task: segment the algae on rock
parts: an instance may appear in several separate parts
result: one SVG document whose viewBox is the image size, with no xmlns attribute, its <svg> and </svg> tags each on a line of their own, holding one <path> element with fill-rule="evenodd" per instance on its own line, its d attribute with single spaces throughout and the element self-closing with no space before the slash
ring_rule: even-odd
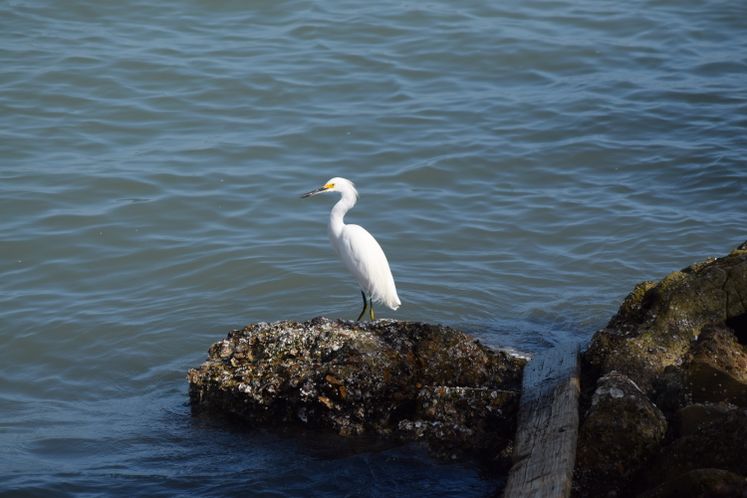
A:
<svg viewBox="0 0 747 498">
<path fill-rule="evenodd" d="M 719 488 L 713 480 L 720 476 L 731 480 L 740 474 L 745 478 L 744 456 L 747 451 L 747 409 L 747 265 L 747 246 L 747 242 L 723 258 L 709 259 L 668 275 L 658 283 L 644 282 L 634 288 L 606 327 L 595 334 L 588 349 L 582 354 L 582 404 L 574 487 L 578 496 L 669 496 L 680 488 L 678 478 L 712 491 Z M 699 438 L 682 428 L 694 426 L 708 438 Z"/>
<path fill-rule="evenodd" d="M 747 318 L 747 248 L 741 246 L 726 257 L 707 260 L 668 275 L 657 284 L 648 281 L 637 285 L 624 301 L 618 313 L 611 320 L 605 329 L 597 332 L 584 356 L 588 368 L 598 370 L 600 375 L 615 370 L 626 374 L 647 392 L 655 378 L 668 366 L 677 364 L 689 349 L 690 345 L 707 325 L 736 323 Z"/>
</svg>

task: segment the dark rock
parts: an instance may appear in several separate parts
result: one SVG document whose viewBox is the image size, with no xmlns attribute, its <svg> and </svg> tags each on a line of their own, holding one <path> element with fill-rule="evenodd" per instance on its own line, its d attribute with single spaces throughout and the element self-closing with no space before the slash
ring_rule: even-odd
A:
<svg viewBox="0 0 747 498">
<path fill-rule="evenodd" d="M 693 403 L 692 396 L 684 371 L 680 366 L 667 366 L 661 375 L 653 380 L 653 391 L 650 397 L 656 404 L 667 416 L 671 416 L 681 408 Z"/>
<path fill-rule="evenodd" d="M 507 423 L 508 417 L 515 416 L 517 393 L 513 390 L 477 388 L 472 387 L 427 386 L 418 390 L 416 411 L 412 419 L 401 420 L 397 428 L 409 439 L 425 439 L 438 444 L 440 449 L 446 452 L 459 453 L 465 448 L 477 448 L 484 447 L 494 454 L 506 448 L 513 438 L 512 431 L 495 431 L 499 427 L 514 427 Z M 488 441 L 483 438 L 489 433 L 496 440 Z"/>
<path fill-rule="evenodd" d="M 747 353 L 743 344 L 747 334 L 742 330 L 747 324 L 747 246 L 746 242 L 726 257 L 704 261 L 668 275 L 658 283 L 644 282 L 636 286 L 604 329 L 595 334 L 588 349 L 582 356 L 582 419 L 579 434 L 574 489 L 578 496 L 631 496 L 654 488 L 663 494 L 673 484 L 662 481 L 693 471 L 689 478 L 708 480 L 720 470 L 745 475 L 746 469 L 737 463 L 744 459 L 747 437 L 742 428 L 742 415 L 724 419 L 712 404 L 745 406 L 747 402 Z M 717 469 L 714 474 L 697 471 L 705 468 Z"/>
<path fill-rule="evenodd" d="M 599 379 L 591 404 L 579 433 L 577 458 L 576 486 L 583 488 L 583 496 L 603 496 L 619 488 L 626 479 L 637 471 L 641 462 L 650 457 L 658 448 L 665 435 L 667 428 L 667 421 L 659 409 L 653 404 L 633 381 L 621 373 L 612 372 Z"/>
<path fill-rule="evenodd" d="M 211 346 L 208 360 L 200 367 L 189 371 L 190 395 L 193 410 L 231 414 L 252 425 L 273 426 L 290 424 L 332 430 L 344 436 L 372 433 L 406 439 L 426 439 L 440 455 L 457 451 L 500 453 L 512 438 L 524 360 L 491 350 L 465 334 L 451 328 L 420 323 L 380 320 L 373 322 L 351 322 L 319 318 L 303 323 L 286 321 L 255 324 L 230 332 L 227 338 Z"/>
<path fill-rule="evenodd" d="M 661 375 L 654 380 L 652 397 L 662 410 L 671 414 L 683 407 L 693 403 L 718 402 L 732 403 L 741 406 L 747 406 L 747 348 L 738 342 L 732 330 L 721 325 L 710 325 L 703 328 L 701 334 L 681 360 L 680 364 L 667 367 Z"/>
<path fill-rule="evenodd" d="M 639 495 L 638 498 L 737 498 L 741 497 L 747 498 L 747 478 L 725 470 L 705 468 L 692 470 L 667 481 L 653 489 Z"/>
<path fill-rule="evenodd" d="M 725 404 L 698 403 L 686 406 L 679 411 L 674 418 L 673 431 L 677 437 L 687 436 L 695 434 L 706 424 L 711 420 L 724 416 L 735 407 Z"/>
<path fill-rule="evenodd" d="M 747 352 L 745 346 L 741 345 L 732 331 L 725 327 L 714 326 L 704 330 L 699 339 L 688 354 L 682 366 L 685 380 L 692 399 L 696 402 L 716 402 L 721 401 L 747 407 Z"/>
<path fill-rule="evenodd" d="M 638 488 L 654 487 L 661 482 L 680 480 L 685 475 L 699 469 L 718 469 L 742 476 L 743 480 L 747 473 L 747 410 L 728 405 L 692 405 L 681 410 L 678 415 L 678 436 L 668 443 L 663 445 L 655 457 L 650 460 L 635 480 Z"/>
</svg>

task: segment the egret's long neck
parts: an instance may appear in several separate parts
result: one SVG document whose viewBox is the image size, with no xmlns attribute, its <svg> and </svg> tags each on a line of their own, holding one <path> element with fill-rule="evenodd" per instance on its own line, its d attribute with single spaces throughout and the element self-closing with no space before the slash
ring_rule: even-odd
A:
<svg viewBox="0 0 747 498">
<path fill-rule="evenodd" d="M 338 238 L 340 235 L 344 226 L 344 215 L 355 205 L 357 198 L 354 192 L 344 190 L 346 191 L 341 191 L 341 198 L 333 207 L 330 213 L 329 231 L 331 237 Z"/>
</svg>

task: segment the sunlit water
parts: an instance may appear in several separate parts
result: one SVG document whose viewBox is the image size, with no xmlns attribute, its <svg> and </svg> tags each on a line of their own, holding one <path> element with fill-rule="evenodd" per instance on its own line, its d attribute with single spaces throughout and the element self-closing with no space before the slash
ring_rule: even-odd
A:
<svg viewBox="0 0 747 498">
<path fill-rule="evenodd" d="M 435 462 L 420 448 L 380 448 L 330 438 L 268 433 L 190 417 L 185 374 L 227 330 L 253 321 L 357 316 L 359 293 L 328 245 L 325 223 L 333 196 L 300 200 L 298 195 L 339 174 L 356 181 L 362 198 L 346 220 L 367 226 L 388 253 L 403 305 L 397 313 L 379 310 L 379 316 L 447 323 L 470 330 L 487 343 L 532 352 L 566 341 L 583 341 L 604 324 L 633 285 L 710 256 L 722 255 L 745 238 L 747 170 L 747 4 L 740 0 L 691 4 L 663 1 L 426 2 L 230 1 L 130 2 L 7 1 L 0 6 L 0 492 L 15 496 L 91 495 L 204 496 L 483 496 L 501 482 L 473 465 Z"/>
</svg>

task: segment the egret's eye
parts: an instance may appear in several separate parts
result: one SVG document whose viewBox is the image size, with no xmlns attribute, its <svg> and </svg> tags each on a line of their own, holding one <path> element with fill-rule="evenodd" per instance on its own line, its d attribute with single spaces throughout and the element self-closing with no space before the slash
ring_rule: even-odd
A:
<svg viewBox="0 0 747 498">
<path fill-rule="evenodd" d="M 324 184 L 324 189 L 329 189 L 334 188 L 335 184 L 333 183 L 329 183 L 325 185 Z"/>
</svg>

